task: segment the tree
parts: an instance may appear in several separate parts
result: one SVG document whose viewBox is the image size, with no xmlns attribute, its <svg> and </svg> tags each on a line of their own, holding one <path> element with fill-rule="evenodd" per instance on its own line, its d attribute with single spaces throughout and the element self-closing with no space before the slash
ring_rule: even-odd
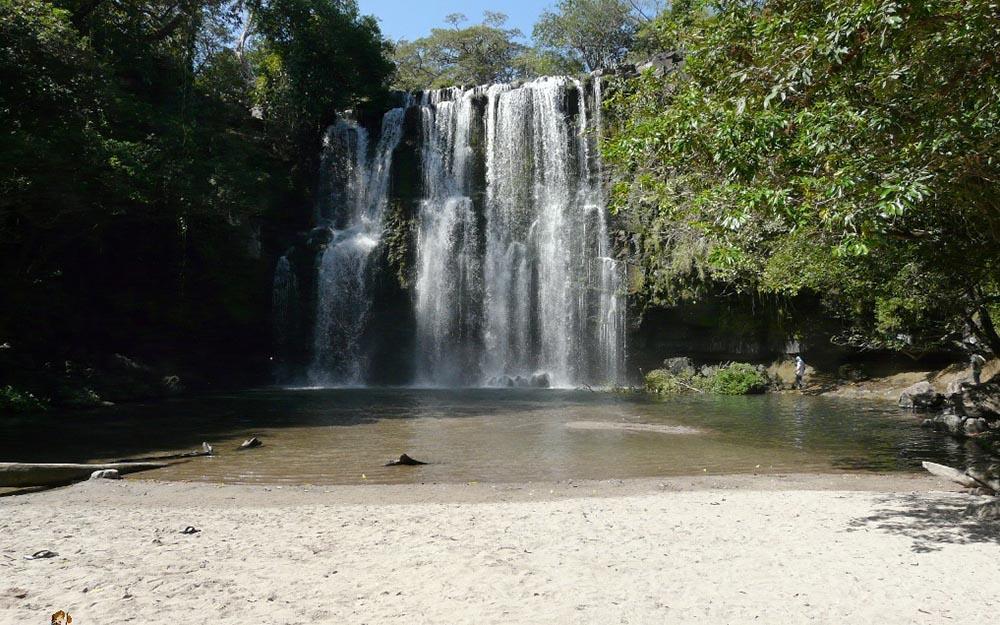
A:
<svg viewBox="0 0 1000 625">
<path fill-rule="evenodd" d="M 580 60 L 588 70 L 614 67 L 622 63 L 635 43 L 641 15 L 630 0 L 560 0 L 555 9 L 544 12 L 534 27 L 533 37 L 539 48 L 570 54 Z"/>
<path fill-rule="evenodd" d="M 1000 354 L 995 318 L 1000 302 L 1000 162 L 996 157 L 1000 125 L 1000 39 L 996 35 L 996 11 L 990 0 L 924 0 L 902 4 L 889 0 L 864 3 L 730 0 L 679 4 L 656 20 L 661 41 L 686 55 L 683 68 L 661 80 L 650 74 L 622 81 L 610 104 L 614 129 L 604 151 L 617 172 L 613 203 L 633 234 L 633 260 L 643 267 L 647 297 L 667 302 L 680 292 L 675 285 L 723 285 L 726 290 L 817 297 L 845 324 L 840 339 L 859 346 L 918 350 L 948 344 L 968 330 Z"/>
<path fill-rule="evenodd" d="M 461 27 L 468 19 L 462 14 L 450 14 L 446 20 L 451 28 L 434 28 L 429 36 L 412 41 L 401 41 L 397 43 L 394 56 L 397 68 L 396 87 L 413 90 L 461 85 L 475 85 L 509 81 L 521 76 L 518 60 L 527 48 L 515 40 L 523 36 L 519 30 L 506 27 L 507 16 L 501 13 L 486 12 L 482 23 Z"/>
</svg>

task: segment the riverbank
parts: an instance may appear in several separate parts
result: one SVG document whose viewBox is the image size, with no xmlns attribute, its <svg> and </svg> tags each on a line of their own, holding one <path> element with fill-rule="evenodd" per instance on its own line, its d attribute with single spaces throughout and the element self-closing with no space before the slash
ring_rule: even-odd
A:
<svg viewBox="0 0 1000 625">
<path fill-rule="evenodd" d="M 730 623 L 773 622 L 986 623 L 997 608 L 996 562 L 1000 560 L 1000 530 L 995 522 L 973 521 L 960 513 L 974 499 L 924 475 L 839 474 L 710 476 L 588 482 L 310 487 L 232 486 L 144 481 L 97 482 L 0 500 L 0 530 L 6 539 L 0 549 L 0 623 L 43 623 L 53 611 L 68 610 L 76 623 L 172 622 L 181 625 L 200 623 L 646 623 L 675 622 Z M 29 561 L 22 558 L 43 548 L 59 553 L 55 558 Z M 201 530 L 188 536 L 179 532 L 188 525 Z"/>
</svg>

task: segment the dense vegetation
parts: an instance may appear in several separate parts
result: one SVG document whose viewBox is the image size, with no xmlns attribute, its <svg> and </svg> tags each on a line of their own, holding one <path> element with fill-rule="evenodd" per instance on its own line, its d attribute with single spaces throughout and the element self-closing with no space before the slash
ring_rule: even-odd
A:
<svg viewBox="0 0 1000 625">
<path fill-rule="evenodd" d="M 643 39 L 662 50 L 678 51 L 684 60 L 681 69 L 660 77 L 652 71 L 620 82 L 609 106 L 614 127 L 604 153 L 616 172 L 613 204 L 622 221 L 629 259 L 641 268 L 637 288 L 651 303 L 674 304 L 716 293 L 750 293 L 820 300 L 826 313 L 842 321 L 838 339 L 853 346 L 921 351 L 963 342 L 967 350 L 1000 352 L 996 321 L 1000 306 L 1000 143 L 1000 14 L 993 0 L 850 1 L 752 0 L 716 1 L 679 1 L 644 28 Z"/>
<path fill-rule="evenodd" d="M 35 379 L 25 358 L 38 353 L 56 361 L 118 351 L 150 358 L 185 358 L 203 372 L 226 357 L 267 353 L 270 261 L 266 253 L 284 233 L 309 226 L 320 134 L 337 110 L 377 103 L 385 96 L 392 71 L 387 47 L 373 18 L 361 16 L 353 0 L 0 0 L 0 183 L 0 290 L 3 294 L 0 321 L 0 364 L 9 377 Z"/>
<path fill-rule="evenodd" d="M 696 370 L 685 357 L 666 361 L 667 368 L 652 370 L 643 377 L 646 391 L 660 395 L 673 395 L 691 392 L 710 393 L 721 395 L 744 395 L 765 393 L 772 385 L 772 381 L 762 366 L 736 362 L 728 363 L 717 366 L 705 366 Z M 780 380 L 774 380 L 774 385 L 781 386 Z M 678 361 L 682 361 L 678 367 Z"/>
</svg>

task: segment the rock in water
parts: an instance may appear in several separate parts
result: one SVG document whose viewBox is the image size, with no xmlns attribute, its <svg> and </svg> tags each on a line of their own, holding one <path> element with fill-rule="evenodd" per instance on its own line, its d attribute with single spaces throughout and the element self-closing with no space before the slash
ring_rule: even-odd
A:
<svg viewBox="0 0 1000 625">
<path fill-rule="evenodd" d="M 118 470 L 112 469 L 96 470 L 90 476 L 89 480 L 105 479 L 120 480 L 121 476 Z"/>
<path fill-rule="evenodd" d="M 548 373 L 540 373 L 532 376 L 530 383 L 532 387 L 537 388 L 548 388 L 552 385 Z"/>
<path fill-rule="evenodd" d="M 428 463 L 413 459 L 405 453 L 400 456 L 398 460 L 393 460 L 388 462 L 385 466 L 409 466 L 424 465 Z"/>
<path fill-rule="evenodd" d="M 262 442 L 258 437 L 253 437 L 246 440 L 239 446 L 238 451 L 256 448 L 262 446 Z"/>
<path fill-rule="evenodd" d="M 939 408 L 942 404 L 944 400 L 944 396 L 936 391 L 929 382 L 923 381 L 915 384 L 909 387 L 902 392 L 898 402 L 900 407 L 918 410 L 923 410 Z"/>
</svg>

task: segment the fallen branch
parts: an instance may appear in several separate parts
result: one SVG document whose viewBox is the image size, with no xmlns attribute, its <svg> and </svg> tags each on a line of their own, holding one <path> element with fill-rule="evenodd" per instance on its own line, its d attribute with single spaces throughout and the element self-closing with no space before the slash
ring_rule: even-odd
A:
<svg viewBox="0 0 1000 625">
<path fill-rule="evenodd" d="M 987 479 L 983 481 L 968 473 L 943 465 L 931 462 L 925 461 L 921 464 L 926 470 L 932 474 L 949 480 L 968 488 L 981 488 L 995 495 L 1000 491 L 991 485 L 992 480 Z M 986 477 L 984 475 L 973 470 L 982 477 Z"/>
</svg>

